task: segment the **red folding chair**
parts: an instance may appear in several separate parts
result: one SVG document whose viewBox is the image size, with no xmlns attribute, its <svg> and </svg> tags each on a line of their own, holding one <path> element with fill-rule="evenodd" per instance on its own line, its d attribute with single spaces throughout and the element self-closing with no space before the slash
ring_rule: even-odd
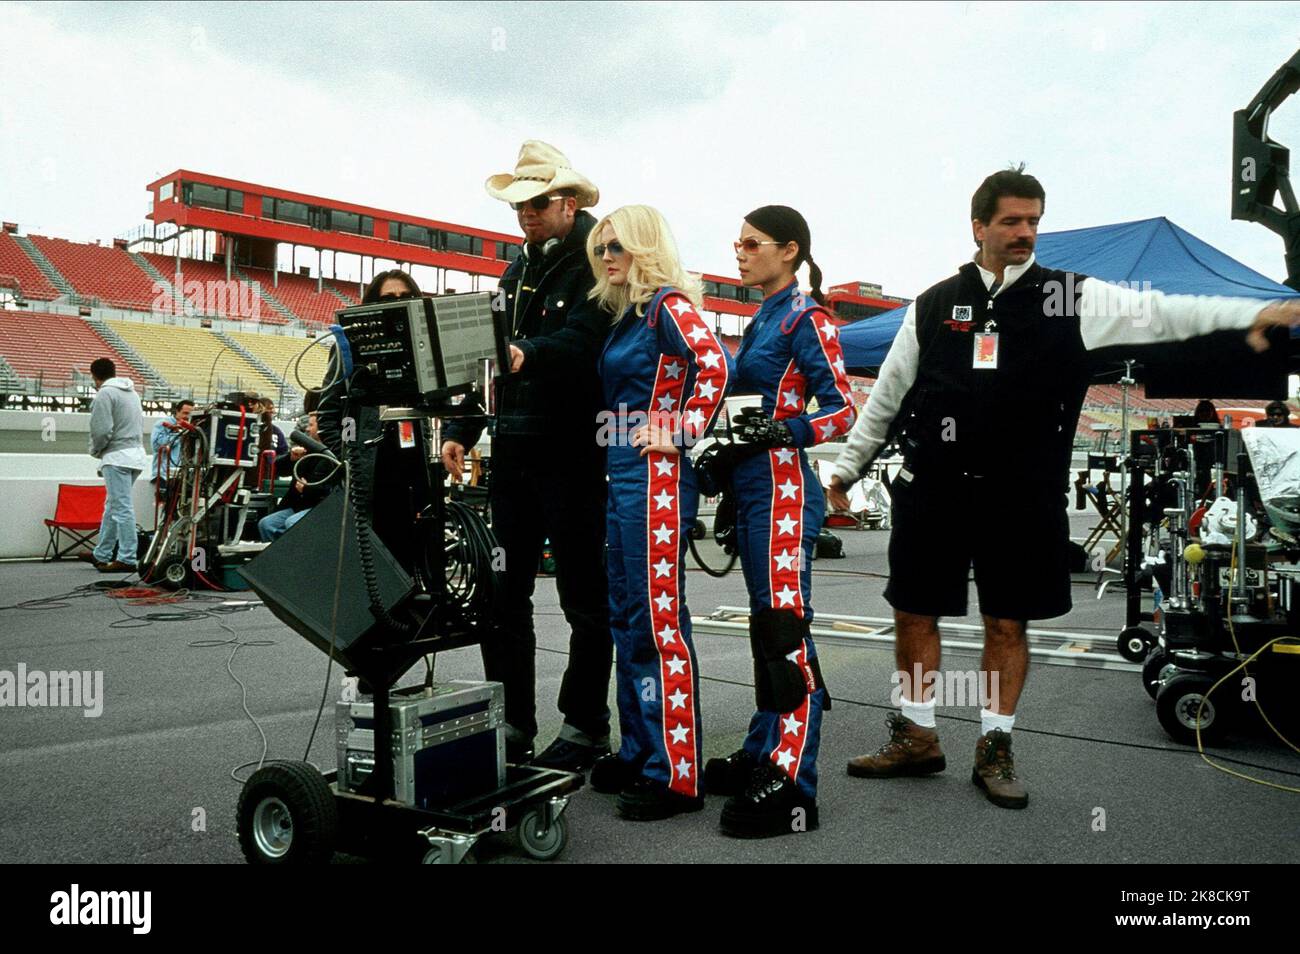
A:
<svg viewBox="0 0 1300 954">
<path fill-rule="evenodd" d="M 55 517 L 43 520 L 50 534 L 43 561 L 59 560 L 79 545 L 93 547 L 94 539 L 101 525 L 106 499 L 106 487 L 102 485 L 81 485 L 59 484 Z M 65 536 L 72 539 L 66 545 L 60 546 L 61 539 Z"/>
</svg>

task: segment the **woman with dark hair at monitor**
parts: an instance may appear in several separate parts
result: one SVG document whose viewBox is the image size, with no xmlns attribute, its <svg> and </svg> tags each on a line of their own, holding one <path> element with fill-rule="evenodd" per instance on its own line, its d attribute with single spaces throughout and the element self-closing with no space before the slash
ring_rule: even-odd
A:
<svg viewBox="0 0 1300 954">
<path fill-rule="evenodd" d="M 1219 426 L 1220 420 L 1215 405 L 1209 399 L 1203 399 L 1196 405 L 1193 416 L 1197 425 L 1208 425 Z"/>
<path fill-rule="evenodd" d="M 337 365 L 338 353 L 335 347 L 331 355 L 320 397 L 317 419 L 319 438 L 339 459 L 347 459 L 348 442 L 359 442 L 351 480 L 370 487 L 372 526 L 380 540 L 408 572 L 415 572 L 417 556 L 416 535 L 411 532 L 417 515 L 427 498 L 429 481 L 424 467 L 426 439 L 421 422 L 416 422 L 414 447 L 402 448 L 396 434 L 397 422 L 388 422 L 393 437 L 373 445 L 367 443 L 383 433 L 379 407 L 347 407 L 345 383 Z M 412 277 L 399 268 L 376 274 L 363 293 L 362 304 L 373 304 L 422 297 L 422 292 Z"/>
</svg>

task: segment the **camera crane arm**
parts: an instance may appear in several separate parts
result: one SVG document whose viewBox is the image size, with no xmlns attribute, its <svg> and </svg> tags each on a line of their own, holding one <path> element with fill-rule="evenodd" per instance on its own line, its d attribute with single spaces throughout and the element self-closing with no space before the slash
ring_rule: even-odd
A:
<svg viewBox="0 0 1300 954">
<path fill-rule="evenodd" d="M 1300 49 L 1266 82 L 1247 107 L 1233 113 L 1233 169 L 1232 219 L 1256 222 L 1280 235 L 1285 242 L 1288 286 L 1300 291 L 1300 209 L 1289 176 L 1290 149 L 1268 138 L 1267 127 L 1270 116 L 1283 102 L 1300 89 Z M 1279 193 L 1283 208 L 1277 208 L 1273 203 Z"/>
</svg>

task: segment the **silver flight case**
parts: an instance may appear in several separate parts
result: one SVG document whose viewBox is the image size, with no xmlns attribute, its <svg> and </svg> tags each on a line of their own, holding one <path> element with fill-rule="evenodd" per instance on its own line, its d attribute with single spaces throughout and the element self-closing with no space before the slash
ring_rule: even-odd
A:
<svg viewBox="0 0 1300 954">
<path fill-rule="evenodd" d="M 394 692 L 390 700 L 395 801 L 424 810 L 443 807 L 502 788 L 506 782 L 503 685 L 493 682 L 453 681 L 415 690 Z M 339 702 L 336 707 L 338 791 L 358 793 L 374 769 L 374 707 L 371 701 Z"/>
</svg>

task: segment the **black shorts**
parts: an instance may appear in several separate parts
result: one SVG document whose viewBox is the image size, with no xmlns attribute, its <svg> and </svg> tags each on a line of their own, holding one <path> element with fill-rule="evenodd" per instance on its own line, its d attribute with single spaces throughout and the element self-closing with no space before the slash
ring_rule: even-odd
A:
<svg viewBox="0 0 1300 954">
<path fill-rule="evenodd" d="M 1028 484 L 1015 478 L 945 477 L 921 475 L 909 481 L 895 478 L 892 485 L 892 529 L 889 547 L 890 578 L 884 596 L 895 609 L 924 616 L 966 616 L 968 577 L 973 565 L 981 614 L 1013 620 L 1047 619 L 1065 614 L 1072 608 L 1067 499 L 1059 487 Z"/>
</svg>

